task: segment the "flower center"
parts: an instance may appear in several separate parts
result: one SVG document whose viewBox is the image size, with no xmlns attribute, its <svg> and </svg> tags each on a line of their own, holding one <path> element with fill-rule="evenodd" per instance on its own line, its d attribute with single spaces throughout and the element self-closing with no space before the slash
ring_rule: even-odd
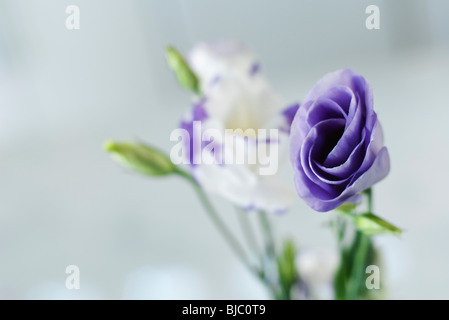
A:
<svg viewBox="0 0 449 320">
<path fill-rule="evenodd" d="M 236 134 L 238 134 L 249 137 L 255 138 L 257 134 L 257 130 L 262 127 L 261 125 L 257 118 L 259 118 L 252 111 L 249 107 L 242 106 L 242 107 L 235 108 L 235 111 L 231 113 L 231 114 L 226 121 L 225 124 L 226 129 L 230 129 L 234 130 Z"/>
<path fill-rule="evenodd" d="M 343 135 L 344 131 L 344 125 L 342 126 L 329 126 L 317 140 L 313 148 L 313 159 L 318 163 L 323 164 L 329 154 L 334 148 Z"/>
</svg>

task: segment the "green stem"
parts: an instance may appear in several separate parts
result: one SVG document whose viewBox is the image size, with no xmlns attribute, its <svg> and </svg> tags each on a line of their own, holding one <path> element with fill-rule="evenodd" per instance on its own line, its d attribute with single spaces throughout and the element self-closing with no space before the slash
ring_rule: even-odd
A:
<svg viewBox="0 0 449 320">
<path fill-rule="evenodd" d="M 372 198 L 372 189 L 370 188 L 368 189 L 367 189 L 363 192 L 366 194 L 367 198 L 368 211 L 369 213 L 373 213 L 372 211 L 373 207 Z"/>
<path fill-rule="evenodd" d="M 249 247 L 253 250 L 254 254 L 258 256 L 260 253 L 259 247 L 258 247 L 255 235 L 251 226 L 248 220 L 249 219 L 248 215 L 249 213 L 244 211 L 239 207 L 235 207 L 238 215 L 239 221 L 243 230 L 243 232 Z"/>
<path fill-rule="evenodd" d="M 183 177 L 191 183 L 199 198 L 203 206 L 211 219 L 217 228 L 223 236 L 227 241 L 237 256 L 247 268 L 259 278 L 262 277 L 261 273 L 257 268 L 250 264 L 246 256 L 245 252 L 236 238 L 222 220 L 210 201 L 205 193 L 199 184 L 187 173 L 180 170 L 176 173 Z"/>
<path fill-rule="evenodd" d="M 353 300 L 358 299 L 360 290 L 363 280 L 363 275 L 365 274 L 366 262 L 370 247 L 370 240 L 368 236 L 359 231 L 357 231 L 355 238 L 356 248 L 356 252 L 351 272 L 351 276 L 349 282 L 348 299 Z M 372 213 L 373 202 L 372 199 L 372 189 L 370 188 L 364 191 L 367 197 L 368 212 Z"/>
<path fill-rule="evenodd" d="M 337 225 L 337 228 L 341 254 L 341 264 L 339 270 L 336 275 L 335 282 L 335 287 L 336 297 L 339 299 L 344 299 L 355 300 L 361 298 L 362 289 L 364 284 L 363 279 L 367 262 L 372 248 L 370 237 L 360 231 L 356 231 L 350 247 L 345 247 L 342 242 L 342 235 L 344 235 L 343 225 Z M 372 213 L 373 205 L 372 189 L 368 189 L 362 192 L 366 197 L 368 213 Z M 355 219 L 358 215 L 352 210 L 339 209 L 341 215 L 347 218 L 351 221 Z"/>
<path fill-rule="evenodd" d="M 269 221 L 266 212 L 262 211 L 258 211 L 259 218 L 265 235 L 266 247 L 267 253 L 270 258 L 275 259 L 275 244 L 274 239 Z"/>
<path fill-rule="evenodd" d="M 359 297 L 360 289 L 362 285 L 363 280 L 363 276 L 365 273 L 366 263 L 369 246 L 370 242 L 369 237 L 358 231 L 356 235 L 357 240 L 358 244 L 356 251 L 356 253 L 352 267 L 351 274 L 348 285 L 348 290 L 347 299 L 352 300 L 356 300 L 361 297 Z"/>
<path fill-rule="evenodd" d="M 285 298 L 282 294 L 278 289 L 275 283 L 273 283 L 273 279 L 276 278 L 277 274 L 275 275 L 272 274 L 275 269 L 276 261 L 275 243 L 270 223 L 267 215 L 265 211 L 260 210 L 258 213 L 260 223 L 262 227 L 265 241 L 265 248 L 267 260 L 263 260 L 263 271 L 265 282 L 270 290 L 273 297 L 277 300 L 281 299 L 282 300 Z"/>
</svg>

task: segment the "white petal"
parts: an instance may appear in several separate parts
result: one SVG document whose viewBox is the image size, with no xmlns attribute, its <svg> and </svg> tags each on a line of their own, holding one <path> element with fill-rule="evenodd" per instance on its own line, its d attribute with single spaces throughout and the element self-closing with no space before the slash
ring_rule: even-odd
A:
<svg viewBox="0 0 449 320">
<path fill-rule="evenodd" d="M 238 128 L 244 130 L 248 128 L 258 129 L 259 128 L 266 128 L 272 119 L 285 107 L 285 103 L 271 90 L 265 80 L 260 78 L 251 80 L 235 79 L 232 81 L 223 81 L 211 88 L 207 95 L 207 99 L 205 107 L 209 115 L 214 119 L 223 123 L 225 127 L 233 129 Z"/>
<path fill-rule="evenodd" d="M 200 79 L 201 83 L 205 86 L 207 86 L 217 78 L 215 77 L 234 77 L 238 74 L 246 74 L 251 71 L 252 66 L 255 62 L 255 57 L 250 51 L 245 48 L 243 44 L 237 41 L 229 40 L 223 40 L 210 43 L 201 43 L 194 47 L 190 53 L 188 58 L 190 66 Z"/>
<path fill-rule="evenodd" d="M 282 212 L 288 209 L 292 203 L 295 197 L 293 188 L 281 182 L 274 176 L 270 176 L 258 177 L 244 166 L 235 165 L 225 166 L 210 165 L 208 166 L 199 166 L 194 169 L 194 174 L 196 178 L 206 191 L 220 195 L 236 205 L 246 208 L 262 209 L 268 212 Z"/>
</svg>

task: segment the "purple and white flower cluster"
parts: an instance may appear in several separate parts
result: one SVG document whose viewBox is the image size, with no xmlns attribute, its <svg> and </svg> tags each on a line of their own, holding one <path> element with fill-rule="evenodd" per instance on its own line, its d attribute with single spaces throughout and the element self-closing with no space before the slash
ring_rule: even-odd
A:
<svg viewBox="0 0 449 320">
<path fill-rule="evenodd" d="M 265 139 L 269 146 L 275 145 L 281 159 L 289 151 L 294 173 L 294 180 L 297 193 L 309 206 L 318 211 L 329 211 L 346 202 L 357 203 L 362 199 L 360 193 L 388 175 L 390 165 L 388 151 L 383 145 L 382 129 L 373 108 L 372 88 L 363 77 L 349 69 L 336 71 L 325 76 L 312 88 L 299 107 L 298 103 L 287 105 L 273 92 L 260 71 L 260 67 L 253 54 L 237 41 L 223 41 L 212 43 L 203 43 L 196 46 L 188 57 L 189 65 L 200 81 L 202 96 L 185 116 L 180 125 L 192 138 L 194 134 L 194 122 L 201 122 L 201 132 L 211 128 L 219 130 L 241 130 L 242 134 L 234 134 L 232 143 L 227 139 L 219 140 L 220 150 L 233 160 L 242 149 L 247 153 L 254 152 L 254 148 L 263 141 L 257 136 L 243 132 L 255 132 L 259 129 L 277 128 L 280 136 L 276 139 Z M 189 152 L 187 161 L 191 166 L 192 174 L 203 187 L 210 192 L 219 194 L 240 207 L 260 209 L 272 212 L 287 210 L 292 201 L 292 188 L 280 181 L 276 175 L 263 176 L 258 173 L 261 163 L 245 164 L 229 161 L 222 163 L 197 165 L 194 161 L 196 154 L 194 142 L 191 137 L 185 144 Z"/>
</svg>

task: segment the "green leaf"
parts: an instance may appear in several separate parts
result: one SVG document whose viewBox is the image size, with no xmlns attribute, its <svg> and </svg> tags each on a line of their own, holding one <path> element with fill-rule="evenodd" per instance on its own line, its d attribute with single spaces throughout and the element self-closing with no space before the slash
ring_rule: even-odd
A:
<svg viewBox="0 0 449 320">
<path fill-rule="evenodd" d="M 366 213 L 359 215 L 354 215 L 353 218 L 356 227 L 360 231 L 369 236 L 379 234 L 389 234 L 400 235 L 403 231 L 390 223 L 375 215 L 371 213 Z"/>
<path fill-rule="evenodd" d="M 280 256 L 277 259 L 278 273 L 283 294 L 284 299 L 290 299 L 291 294 L 291 290 L 294 285 L 298 280 L 298 276 L 295 259 L 296 257 L 296 250 L 294 244 L 292 240 L 287 240 L 285 243 Z"/>
<path fill-rule="evenodd" d="M 194 72 L 192 71 L 183 57 L 176 49 L 172 47 L 168 47 L 166 50 L 166 56 L 167 62 L 170 68 L 174 71 L 178 81 L 182 87 L 191 91 L 199 95 L 200 95 L 200 84 L 198 79 Z"/>
<path fill-rule="evenodd" d="M 160 151 L 154 148 L 139 143 L 123 142 L 117 142 L 109 141 L 105 143 L 104 148 L 107 152 L 111 153 L 114 159 L 121 164 L 138 172 L 152 176 L 162 176 L 177 172 L 179 171 L 171 161 L 170 158 Z"/>
</svg>

